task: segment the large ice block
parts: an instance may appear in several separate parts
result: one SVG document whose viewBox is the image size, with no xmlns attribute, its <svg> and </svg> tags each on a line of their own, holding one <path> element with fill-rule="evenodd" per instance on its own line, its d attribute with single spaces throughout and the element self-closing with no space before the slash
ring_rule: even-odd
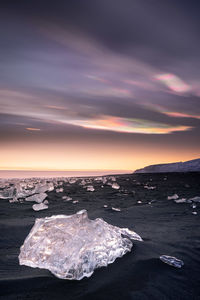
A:
<svg viewBox="0 0 200 300">
<path fill-rule="evenodd" d="M 94 271 L 95 268 L 102 267 L 114 262 L 116 258 L 122 256 L 129 251 L 131 251 L 132 245 L 131 239 L 135 240 L 142 241 L 141 237 L 136 233 L 126 228 L 119 228 L 109 224 L 102 219 L 98 218 L 94 220 L 88 219 L 87 210 L 82 210 L 73 215 L 57 215 L 44 218 L 36 219 L 35 223 L 20 250 L 19 261 L 20 265 L 26 265 L 34 268 L 36 267 L 50 270 L 53 274 L 59 278 L 66 279 L 73 279 L 80 280 L 84 277 L 90 277 Z"/>
</svg>

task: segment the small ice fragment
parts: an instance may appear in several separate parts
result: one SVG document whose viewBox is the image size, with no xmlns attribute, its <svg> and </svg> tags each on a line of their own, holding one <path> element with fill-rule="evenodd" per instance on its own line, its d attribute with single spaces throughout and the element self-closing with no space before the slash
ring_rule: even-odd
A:
<svg viewBox="0 0 200 300">
<path fill-rule="evenodd" d="M 61 198 L 65 201 L 71 201 L 72 199 L 72 198 L 68 196 L 64 196 Z"/>
<path fill-rule="evenodd" d="M 139 204 L 141 204 L 143 202 L 139 200 L 139 201 L 136 202 Z"/>
<path fill-rule="evenodd" d="M 188 199 L 189 200 L 195 202 L 200 202 L 200 197 L 198 196 Z"/>
<path fill-rule="evenodd" d="M 62 193 L 63 192 L 63 188 L 57 188 L 56 191 L 56 193 Z"/>
<path fill-rule="evenodd" d="M 48 269 L 56 276 L 61 279 L 80 280 L 84 277 L 90 277 L 96 268 L 102 267 L 114 262 L 117 257 L 121 257 L 128 252 L 130 252 L 133 245 L 131 240 L 135 240 L 142 241 L 142 238 L 136 233 L 126 228 L 121 228 L 109 224 L 100 218 L 93 220 L 88 219 L 87 210 L 82 210 L 73 215 L 55 215 L 51 217 L 36 219 L 35 223 L 20 249 L 19 260 L 19 264 L 37 268 Z"/>
<path fill-rule="evenodd" d="M 81 186 L 84 186 L 86 183 L 85 179 L 84 181 L 83 179 L 80 183 Z"/>
<path fill-rule="evenodd" d="M 49 204 L 48 200 L 45 200 L 43 203 L 47 205 L 48 204 Z"/>
<path fill-rule="evenodd" d="M 196 208 L 196 204 L 192 204 L 191 206 L 194 210 Z"/>
<path fill-rule="evenodd" d="M 35 204 L 32 206 L 33 210 L 38 211 L 46 209 L 48 209 L 48 206 L 43 203 L 39 203 L 41 204 Z"/>
<path fill-rule="evenodd" d="M 197 215 L 197 212 L 195 211 L 192 212 L 193 215 Z"/>
<path fill-rule="evenodd" d="M 106 184 L 107 180 L 107 178 L 105 177 L 103 177 L 102 182 L 104 184 Z"/>
<path fill-rule="evenodd" d="M 117 183 L 113 183 L 112 186 L 113 189 L 119 189 L 120 187 Z"/>
<path fill-rule="evenodd" d="M 171 196 L 168 196 L 167 199 L 169 200 L 175 200 L 179 198 L 180 197 L 176 194 L 175 194 Z"/>
<path fill-rule="evenodd" d="M 88 185 L 90 186 L 87 186 L 87 191 L 91 191 L 91 192 L 95 191 L 94 187 L 92 185 Z"/>
<path fill-rule="evenodd" d="M 48 183 L 48 191 L 53 191 L 54 189 L 54 187 L 53 182 L 49 182 L 51 183 Z"/>
<path fill-rule="evenodd" d="M 78 200 L 75 200 L 71 203 L 75 204 L 79 202 Z"/>
<path fill-rule="evenodd" d="M 192 203 L 192 200 L 188 199 L 187 198 L 186 203 Z"/>
<path fill-rule="evenodd" d="M 70 184 L 72 184 L 76 183 L 77 179 L 73 178 L 72 177 L 69 181 Z"/>
<path fill-rule="evenodd" d="M 116 180 L 117 179 L 113 176 L 109 176 L 109 180 L 113 181 L 114 183 Z"/>
<path fill-rule="evenodd" d="M 11 198 L 9 201 L 11 203 L 18 202 L 18 200 L 16 196 L 14 196 L 12 200 Z"/>
<path fill-rule="evenodd" d="M 151 186 L 145 185 L 144 188 L 149 190 L 153 190 L 157 188 L 155 186 Z"/>
<path fill-rule="evenodd" d="M 184 262 L 183 261 L 178 259 L 175 257 L 165 255 L 161 255 L 163 256 L 160 256 L 160 260 L 165 263 L 169 265 L 173 266 L 177 268 L 181 268 L 184 264 Z"/>
<path fill-rule="evenodd" d="M 119 212 L 122 210 L 119 208 L 112 207 L 112 210 Z"/>
<path fill-rule="evenodd" d="M 107 208 L 109 206 L 107 205 L 103 205 L 104 208 Z"/>
<path fill-rule="evenodd" d="M 180 199 L 175 199 L 174 202 L 179 203 L 186 203 L 188 201 L 184 198 Z"/>
<path fill-rule="evenodd" d="M 35 194 L 26 198 L 25 201 L 33 201 L 39 203 L 43 202 L 43 201 L 47 196 L 47 194 L 45 193 L 41 193 L 39 194 Z"/>
</svg>

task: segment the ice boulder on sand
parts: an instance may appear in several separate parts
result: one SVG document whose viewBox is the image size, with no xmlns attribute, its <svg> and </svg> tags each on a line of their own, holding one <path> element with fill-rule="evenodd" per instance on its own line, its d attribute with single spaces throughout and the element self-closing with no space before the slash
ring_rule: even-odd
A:
<svg viewBox="0 0 200 300">
<path fill-rule="evenodd" d="M 114 262 L 117 257 L 121 257 L 126 253 L 131 251 L 132 245 L 131 239 L 141 241 L 143 239 L 136 233 L 126 228 L 120 228 L 109 224 L 102 219 L 98 218 L 94 220 L 88 219 L 87 210 L 82 210 L 73 215 L 57 215 L 44 218 L 36 219 L 35 223 L 20 249 L 19 260 L 20 265 L 26 265 L 35 268 L 37 267 L 50 270 L 56 277 L 63 279 L 73 279 L 80 280 L 84 277 L 90 277 L 96 268 L 105 266 Z"/>
<path fill-rule="evenodd" d="M 47 197 L 47 194 L 45 193 L 41 193 L 39 194 L 35 194 L 26 198 L 25 200 L 28 201 L 40 203 L 44 201 L 43 200 Z"/>
</svg>

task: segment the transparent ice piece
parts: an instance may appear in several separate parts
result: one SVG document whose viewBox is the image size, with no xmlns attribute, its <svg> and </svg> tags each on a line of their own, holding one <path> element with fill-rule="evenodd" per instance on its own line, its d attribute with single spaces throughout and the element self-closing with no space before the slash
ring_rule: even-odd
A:
<svg viewBox="0 0 200 300">
<path fill-rule="evenodd" d="M 31 201 L 39 203 L 43 202 L 43 201 L 47 196 L 47 194 L 45 193 L 41 193 L 39 194 L 35 194 L 26 198 L 25 200 L 27 201 Z"/>
<path fill-rule="evenodd" d="M 189 200 L 195 202 L 200 202 L 200 196 L 198 196 L 188 199 Z"/>
<path fill-rule="evenodd" d="M 112 186 L 113 189 L 119 189 L 120 187 L 117 183 L 113 183 Z"/>
<path fill-rule="evenodd" d="M 163 256 L 160 256 L 160 260 L 165 263 L 175 267 L 180 268 L 184 265 L 184 262 L 182 260 L 178 259 L 175 257 L 165 255 L 161 255 Z"/>
<path fill-rule="evenodd" d="M 169 200 L 175 200 L 179 198 L 180 197 L 176 194 L 175 194 L 171 196 L 168 196 L 167 199 Z"/>
<path fill-rule="evenodd" d="M 42 203 L 38 204 L 35 204 L 32 206 L 33 210 L 38 211 L 46 209 L 48 209 L 48 206 L 46 204 Z"/>
<path fill-rule="evenodd" d="M 90 277 L 96 268 L 105 266 L 114 262 L 117 257 L 121 257 L 127 252 L 131 251 L 132 245 L 131 239 L 141 241 L 143 239 L 136 233 L 126 228 L 121 228 L 109 224 L 102 219 L 98 218 L 94 220 L 88 219 L 87 210 L 82 210 L 73 215 L 57 215 L 50 217 L 36 219 L 35 223 L 20 249 L 19 260 L 20 265 L 26 265 L 34 268 L 36 267 L 50 270 L 53 274 L 59 278 L 66 279 L 73 279 L 80 280 L 84 277 Z"/>
<path fill-rule="evenodd" d="M 180 199 L 175 199 L 174 202 L 179 203 L 186 203 L 188 201 L 184 198 Z"/>
<path fill-rule="evenodd" d="M 91 192 L 95 191 L 94 187 L 92 185 L 88 185 L 90 186 L 87 186 L 87 191 L 91 191 Z"/>
<path fill-rule="evenodd" d="M 119 212 L 122 210 L 119 208 L 112 207 L 112 210 Z"/>
</svg>

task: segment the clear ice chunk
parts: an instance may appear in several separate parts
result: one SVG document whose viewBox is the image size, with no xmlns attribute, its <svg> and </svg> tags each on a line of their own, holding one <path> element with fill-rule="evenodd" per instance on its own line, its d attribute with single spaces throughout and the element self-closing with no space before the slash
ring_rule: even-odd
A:
<svg viewBox="0 0 200 300">
<path fill-rule="evenodd" d="M 177 268 L 181 268 L 184 264 L 184 262 L 182 260 L 178 259 L 175 257 L 165 255 L 161 255 L 163 256 L 160 256 L 160 260 L 165 263 L 172 266 Z"/>
<path fill-rule="evenodd" d="M 64 196 L 61 198 L 65 201 L 71 201 L 72 199 L 72 198 L 68 196 Z"/>
<path fill-rule="evenodd" d="M 180 197 L 176 194 L 175 194 L 171 196 L 168 196 L 167 199 L 169 200 L 175 200 L 179 198 Z"/>
<path fill-rule="evenodd" d="M 181 198 L 183 199 L 175 199 L 174 202 L 179 203 L 186 203 L 187 202 L 186 198 Z"/>
<path fill-rule="evenodd" d="M 117 183 L 113 183 L 112 186 L 113 189 L 119 189 L 120 187 Z"/>
<path fill-rule="evenodd" d="M 63 192 L 63 188 L 57 188 L 56 191 L 56 193 L 62 193 Z"/>
<path fill-rule="evenodd" d="M 31 201 L 39 203 L 43 202 L 43 201 L 47 196 L 47 194 L 45 193 L 41 193 L 39 194 L 35 194 L 26 198 L 25 200 L 27 201 Z"/>
<path fill-rule="evenodd" d="M 18 200 L 16 196 L 14 196 L 13 199 L 10 199 L 9 202 L 12 203 L 18 202 Z"/>
<path fill-rule="evenodd" d="M 155 188 L 157 187 L 153 186 L 144 185 L 144 188 L 150 190 L 152 190 L 157 189 Z"/>
<path fill-rule="evenodd" d="M 20 265 L 26 265 L 35 268 L 40 268 L 47 269 L 53 273 L 56 277 L 63 279 L 73 279 L 80 280 L 84 277 L 90 277 L 96 268 L 102 267 L 114 262 L 117 257 L 121 257 L 126 253 L 131 251 L 132 245 L 131 239 L 141 241 L 143 239 L 136 233 L 126 228 L 121 228 L 109 224 L 100 218 L 93 220 L 88 219 L 87 210 L 82 210 L 73 215 L 57 215 L 44 218 L 36 219 L 35 223 L 20 249 L 19 260 Z"/>
<path fill-rule="evenodd" d="M 200 202 L 200 196 L 198 196 L 188 199 L 189 200 L 195 202 Z"/>
<path fill-rule="evenodd" d="M 91 191 L 91 192 L 95 191 L 94 187 L 92 185 L 88 185 L 90 186 L 87 186 L 87 191 Z"/>
<path fill-rule="evenodd" d="M 48 209 L 48 206 L 47 205 L 43 203 L 38 203 L 40 204 L 34 204 L 32 207 L 34 211 L 38 211 L 46 209 Z"/>
<path fill-rule="evenodd" d="M 70 184 L 72 184 L 76 183 L 77 179 L 75 178 L 71 178 L 69 181 Z"/>
<path fill-rule="evenodd" d="M 119 212 L 122 210 L 119 208 L 112 207 L 112 210 Z"/>
<path fill-rule="evenodd" d="M 7 188 L 3 189 L 5 190 L 0 191 L 0 199 L 9 199 L 13 198 L 15 189 L 13 188 L 15 187 L 11 187 Z"/>
<path fill-rule="evenodd" d="M 54 186 L 53 183 L 45 183 L 44 185 L 40 185 L 36 186 L 35 193 L 42 193 L 48 191 L 52 191 L 54 190 Z"/>
</svg>

